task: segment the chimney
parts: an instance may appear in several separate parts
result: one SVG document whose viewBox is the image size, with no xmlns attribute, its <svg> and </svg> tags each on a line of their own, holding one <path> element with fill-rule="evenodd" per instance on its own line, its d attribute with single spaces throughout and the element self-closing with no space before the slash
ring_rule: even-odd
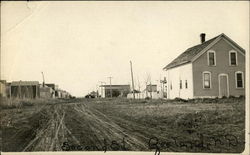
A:
<svg viewBox="0 0 250 155">
<path fill-rule="evenodd" d="M 201 33 L 200 35 L 201 43 L 205 42 L 205 38 L 206 34 L 205 33 Z"/>
</svg>

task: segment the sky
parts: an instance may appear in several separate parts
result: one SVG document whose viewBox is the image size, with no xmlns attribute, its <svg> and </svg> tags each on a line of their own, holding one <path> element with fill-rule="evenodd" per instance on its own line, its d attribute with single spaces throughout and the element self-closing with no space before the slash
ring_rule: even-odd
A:
<svg viewBox="0 0 250 155">
<path fill-rule="evenodd" d="M 26 81 L 38 81 L 42 83 L 42 72 L 45 74 L 45 83 L 55 83 L 62 89 L 66 90 L 75 96 L 84 96 L 89 92 L 97 88 L 101 81 L 109 83 L 108 77 L 112 76 L 112 84 L 131 84 L 130 66 L 129 61 L 133 63 L 134 78 L 136 89 L 140 84 L 143 88 L 149 75 L 153 84 L 157 84 L 165 75 L 163 68 L 180 54 L 190 47 L 200 43 L 200 33 L 206 33 L 206 39 L 212 38 L 222 33 L 224 33 L 248 52 L 249 52 L 249 2 L 245 1 L 237 2 L 228 1 L 218 2 L 209 1 L 205 2 L 196 2 L 192 1 L 186 2 L 180 1 L 162 2 L 164 1 L 152 2 L 145 1 L 143 2 L 103 2 L 57 1 L 51 2 L 47 1 L 11 2 L 3 1 L 1 8 L 1 78 L 10 82 L 19 80 Z"/>
</svg>

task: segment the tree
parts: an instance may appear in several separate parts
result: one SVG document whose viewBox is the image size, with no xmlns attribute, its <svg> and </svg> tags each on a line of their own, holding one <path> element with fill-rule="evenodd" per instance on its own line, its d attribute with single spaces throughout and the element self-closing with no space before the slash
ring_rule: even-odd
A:
<svg viewBox="0 0 250 155">
<path fill-rule="evenodd" d="M 152 99 L 152 87 L 151 78 L 151 74 L 147 72 L 146 75 L 145 81 L 146 87 L 146 97 L 148 97 L 148 87 L 147 87 L 149 83 L 150 87 L 150 92 L 149 90 L 150 94 L 150 98 Z"/>
</svg>

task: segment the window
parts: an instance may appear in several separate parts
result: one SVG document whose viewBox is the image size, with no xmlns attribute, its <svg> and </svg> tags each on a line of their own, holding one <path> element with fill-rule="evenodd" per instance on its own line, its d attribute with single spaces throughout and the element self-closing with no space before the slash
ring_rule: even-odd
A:
<svg viewBox="0 0 250 155">
<path fill-rule="evenodd" d="M 172 83 L 171 81 L 170 88 L 172 91 Z"/>
<path fill-rule="evenodd" d="M 229 62 L 231 66 L 236 66 L 237 64 L 237 55 L 236 51 L 233 50 L 229 52 Z"/>
<path fill-rule="evenodd" d="M 211 88 L 211 73 L 209 72 L 203 72 L 203 88 Z"/>
<path fill-rule="evenodd" d="M 236 88 L 244 88 L 244 83 L 243 76 L 243 72 L 239 71 L 238 70 L 235 74 Z"/>
<path fill-rule="evenodd" d="M 185 86 L 186 90 L 188 88 L 188 84 L 186 79 L 185 81 Z"/>
<path fill-rule="evenodd" d="M 216 64 L 216 58 L 215 51 L 208 51 L 208 65 L 211 66 L 215 66 Z"/>
<path fill-rule="evenodd" d="M 180 89 L 182 89 L 182 80 L 180 80 Z"/>
</svg>

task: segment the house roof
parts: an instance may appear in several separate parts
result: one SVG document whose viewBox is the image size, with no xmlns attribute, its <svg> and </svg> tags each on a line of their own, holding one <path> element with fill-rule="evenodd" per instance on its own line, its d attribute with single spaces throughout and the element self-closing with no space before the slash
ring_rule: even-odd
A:
<svg viewBox="0 0 250 155">
<path fill-rule="evenodd" d="M 100 85 L 100 87 L 104 87 L 105 90 L 113 89 L 122 90 L 126 90 L 130 89 L 130 85 L 110 85 L 112 86 L 108 85 Z"/>
<path fill-rule="evenodd" d="M 11 81 L 11 86 L 28 86 L 35 85 L 39 85 L 39 82 L 37 81 L 13 81 L 12 83 Z"/>
<path fill-rule="evenodd" d="M 130 85 L 100 85 L 100 87 L 111 87 L 109 86 L 114 87 L 130 87 Z"/>
<path fill-rule="evenodd" d="M 170 63 L 162 69 L 164 69 L 165 70 L 173 68 L 187 63 L 191 62 L 193 58 L 201 52 L 207 47 L 214 42 L 214 41 L 223 36 L 238 47 L 239 48 L 241 49 L 244 54 L 245 54 L 244 50 L 238 45 L 225 35 L 223 33 L 211 39 L 206 41 L 201 44 L 193 46 L 194 47 L 189 48 L 180 55 Z"/>
</svg>

